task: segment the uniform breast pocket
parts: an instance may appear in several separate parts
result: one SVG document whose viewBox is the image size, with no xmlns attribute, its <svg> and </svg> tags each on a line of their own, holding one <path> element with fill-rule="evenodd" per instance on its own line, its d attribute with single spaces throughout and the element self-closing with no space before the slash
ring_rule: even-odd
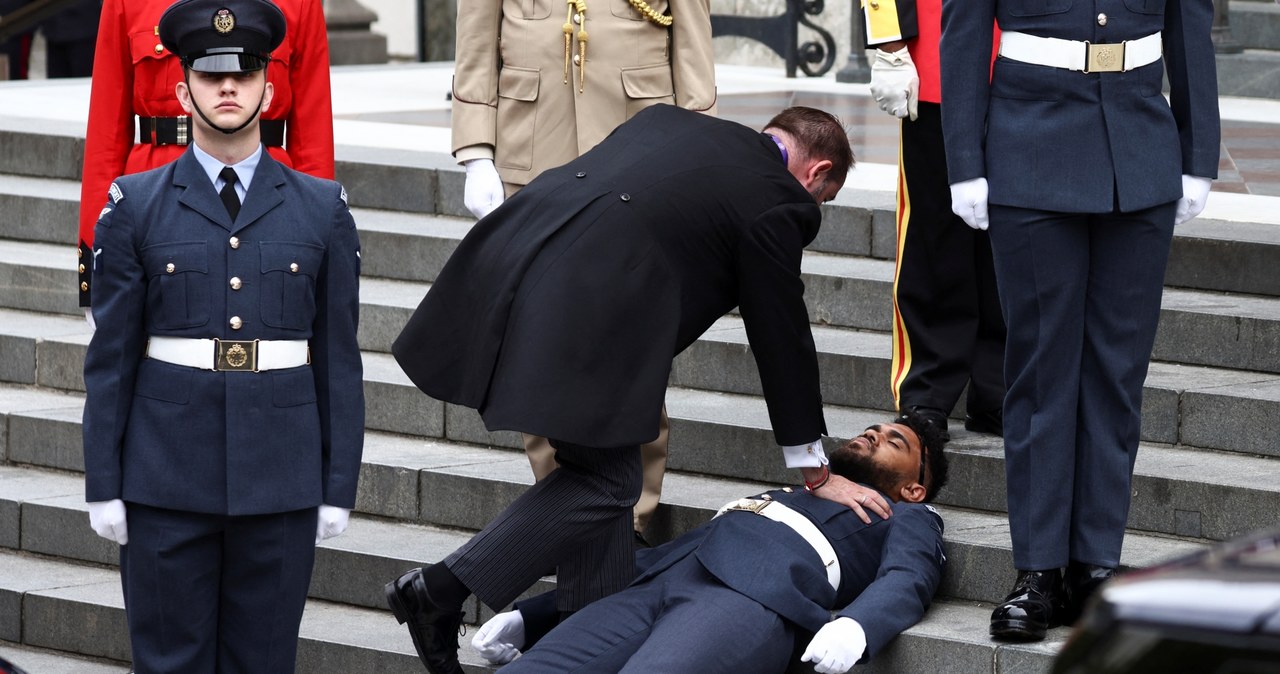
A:
<svg viewBox="0 0 1280 674">
<path fill-rule="evenodd" d="M 646 107 L 660 103 L 674 104 L 674 88 L 672 72 L 669 62 L 624 69 L 621 73 L 623 88 L 626 95 L 626 116 L 630 118 Z"/>
<path fill-rule="evenodd" d="M 132 61 L 135 65 L 145 60 L 152 59 L 163 59 L 171 54 L 162 46 L 159 37 L 151 30 L 133 33 L 129 35 L 130 56 Z"/>
<path fill-rule="evenodd" d="M 1166 0 L 1123 0 L 1126 8 L 1136 13 L 1155 15 L 1162 15 L 1166 4 Z"/>
<path fill-rule="evenodd" d="M 201 326 L 209 323 L 210 307 L 207 242 L 203 241 L 160 243 L 142 249 L 143 262 L 147 275 L 147 309 L 150 325 L 160 329 L 181 329 Z"/>
<path fill-rule="evenodd" d="M 1009 14 L 1013 16 L 1037 16 L 1061 13 L 1068 11 L 1072 5 L 1072 0 L 1006 0 L 1000 4 L 1005 6 Z"/>
<path fill-rule="evenodd" d="M 321 246 L 299 242 L 260 242 L 262 279 L 260 300 L 261 316 L 264 324 L 272 327 L 296 330 L 304 330 L 310 327 L 316 315 L 315 285 L 324 252 Z"/>
<path fill-rule="evenodd" d="M 632 4 L 629 0 L 611 0 L 609 2 L 611 13 L 616 17 L 639 21 L 645 19 L 644 15 L 636 8 Z M 648 5 L 657 15 L 668 14 L 668 0 L 649 0 Z"/>
</svg>

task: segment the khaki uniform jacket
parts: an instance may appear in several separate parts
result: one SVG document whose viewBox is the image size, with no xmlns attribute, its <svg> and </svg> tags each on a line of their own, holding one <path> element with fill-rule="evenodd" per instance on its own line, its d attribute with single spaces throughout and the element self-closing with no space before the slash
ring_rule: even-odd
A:
<svg viewBox="0 0 1280 674">
<path fill-rule="evenodd" d="M 671 28 L 663 28 L 648 20 L 626 0 L 586 0 L 582 15 L 562 0 L 469 0 L 458 7 L 456 65 L 453 87 L 452 149 L 460 160 L 493 154 L 497 170 L 506 184 L 525 185 L 544 170 L 566 163 L 595 146 L 616 127 L 650 104 L 665 103 L 714 114 L 716 98 L 709 0 L 651 0 L 653 11 L 673 17 Z M 565 21 L 572 25 L 569 84 L 565 84 Z M 580 56 L 583 43 L 586 47 L 585 70 Z M 588 33 L 585 43 L 579 40 L 580 29 Z"/>
</svg>

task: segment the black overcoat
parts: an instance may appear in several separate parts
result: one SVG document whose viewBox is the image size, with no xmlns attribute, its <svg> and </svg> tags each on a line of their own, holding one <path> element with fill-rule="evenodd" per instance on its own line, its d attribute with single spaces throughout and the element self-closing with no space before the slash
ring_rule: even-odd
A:
<svg viewBox="0 0 1280 674">
<path fill-rule="evenodd" d="M 733 307 L 739 307 L 756 361 L 777 442 L 784 445 L 805 444 L 825 434 L 815 352 L 800 277 L 801 250 L 817 235 L 821 216 L 817 203 L 788 171 L 773 140 L 742 125 L 665 105 L 645 109 L 583 157 L 541 175 L 479 223 L 465 237 L 392 347 L 400 366 L 421 390 L 434 398 L 479 409 L 489 430 L 515 430 L 589 446 L 612 447 L 643 443 L 655 439 L 672 359 Z"/>
</svg>

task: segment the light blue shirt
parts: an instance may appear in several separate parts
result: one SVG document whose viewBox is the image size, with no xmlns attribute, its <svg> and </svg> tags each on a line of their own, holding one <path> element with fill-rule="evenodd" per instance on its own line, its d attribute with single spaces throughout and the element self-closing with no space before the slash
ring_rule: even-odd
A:
<svg viewBox="0 0 1280 674">
<path fill-rule="evenodd" d="M 240 201 L 243 205 L 248 188 L 252 181 L 261 158 L 263 149 L 260 143 L 257 150 L 245 159 L 231 166 L 236 173 L 238 180 L 235 186 L 235 190 Z M 220 173 L 226 165 L 200 148 L 198 144 L 192 143 L 194 157 L 209 177 L 214 186 L 215 192 L 220 192 L 225 183 L 220 177 Z"/>
</svg>

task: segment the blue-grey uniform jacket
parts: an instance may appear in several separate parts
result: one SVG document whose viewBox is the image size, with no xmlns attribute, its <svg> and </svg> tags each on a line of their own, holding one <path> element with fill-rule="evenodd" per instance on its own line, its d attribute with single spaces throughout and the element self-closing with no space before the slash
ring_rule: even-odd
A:
<svg viewBox="0 0 1280 674">
<path fill-rule="evenodd" d="M 83 426 L 87 501 L 115 499 L 190 512 L 237 515 L 283 512 L 325 504 L 353 508 L 363 442 L 364 412 L 361 359 L 356 337 L 358 315 L 359 241 L 342 186 L 287 169 L 264 152 L 234 224 L 208 177 L 189 150 L 172 164 L 116 180 L 95 229 L 93 315 L 98 326 L 87 352 L 84 375 L 87 394 Z M 259 372 L 216 372 L 145 358 L 148 336 L 250 340 L 308 340 L 310 365 Z"/>
<path fill-rule="evenodd" d="M 871 513 L 871 524 L 864 523 L 850 508 L 800 490 L 778 489 L 753 498 L 781 501 L 813 522 L 832 545 L 840 561 L 841 579 L 838 591 L 833 590 L 820 559 L 807 542 L 786 525 L 748 511 L 730 511 L 668 543 L 637 552 L 638 583 L 654 577 L 691 554 L 721 583 L 754 600 L 812 634 L 835 617 L 850 617 L 862 626 L 867 638 L 866 659 L 880 652 L 898 634 L 920 621 L 939 586 L 945 562 L 942 519 L 930 505 L 895 502 L 891 518 L 883 520 Z M 526 648 L 539 639 L 558 622 L 553 592 L 516 604 L 526 623 Z"/>
<path fill-rule="evenodd" d="M 952 184 L 986 176 L 990 203 L 1053 212 L 1088 213 L 1130 212 L 1174 201 L 1182 197 L 1181 174 L 1216 178 L 1220 139 L 1214 48 L 1210 36 L 1213 0 L 944 0 L 941 49 L 944 134 L 949 177 Z M 1127 72 L 1088 73 L 1000 58 L 991 67 L 989 51 L 977 46 L 992 44 L 993 18 L 1002 30 L 1097 44 L 1135 40 L 1161 31 L 1164 58 Z M 1170 100 L 1161 95 L 1162 79 L 1167 69 Z"/>
</svg>

